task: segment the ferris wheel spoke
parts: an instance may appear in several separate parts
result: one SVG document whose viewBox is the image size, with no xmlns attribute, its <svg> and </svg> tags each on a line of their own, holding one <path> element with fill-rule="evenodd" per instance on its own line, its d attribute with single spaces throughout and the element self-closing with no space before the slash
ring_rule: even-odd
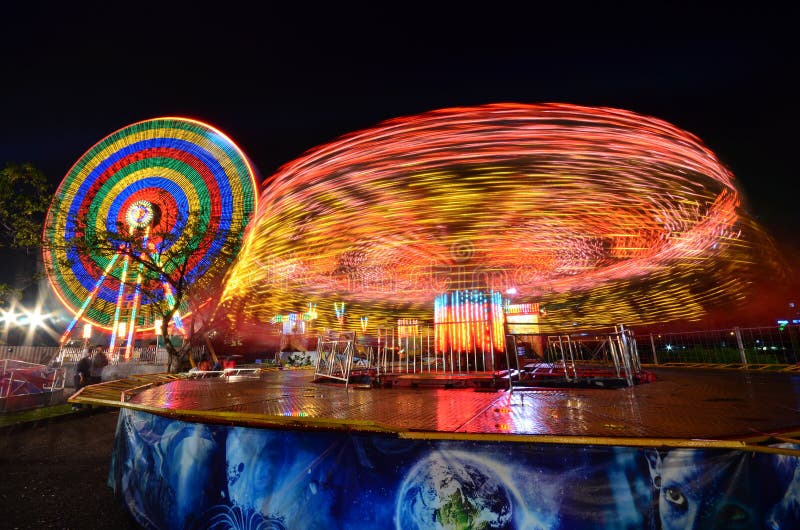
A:
<svg viewBox="0 0 800 530">
<path fill-rule="evenodd" d="M 109 262 L 104 271 L 95 284 L 92 290 L 76 313 L 73 319 L 67 327 L 60 340 L 60 344 L 64 344 L 69 337 L 74 327 L 83 316 L 90 304 L 95 298 L 99 290 L 119 256 L 119 254 L 115 254 Z"/>
<path fill-rule="evenodd" d="M 125 358 L 127 360 L 131 358 L 132 351 L 134 340 L 134 335 L 136 326 L 138 309 L 140 301 L 141 291 L 141 284 L 143 276 L 143 272 L 144 264 L 140 262 L 137 273 L 137 278 L 134 290 L 134 294 L 131 311 L 131 316 L 129 324 L 128 335 L 126 343 Z"/>
<path fill-rule="evenodd" d="M 119 284 L 116 306 L 114 315 L 113 326 L 109 348 L 109 352 L 113 355 L 116 344 L 116 340 L 119 334 L 119 325 L 121 310 L 124 298 L 125 284 L 127 277 L 127 271 L 130 258 L 126 255 L 125 260 L 124 258 Z"/>
</svg>

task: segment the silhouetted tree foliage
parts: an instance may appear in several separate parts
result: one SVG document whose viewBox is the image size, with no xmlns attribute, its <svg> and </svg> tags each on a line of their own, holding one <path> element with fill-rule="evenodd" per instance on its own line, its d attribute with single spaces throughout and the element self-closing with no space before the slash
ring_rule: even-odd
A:
<svg viewBox="0 0 800 530">
<path fill-rule="evenodd" d="M 42 246 L 42 227 L 45 215 L 52 199 L 51 187 L 43 173 L 30 163 L 19 164 L 8 163 L 0 171 L 0 248 L 24 248 L 32 251 Z M 4 302 L 15 293 L 10 286 L 0 283 L 0 302 Z M 32 272 L 31 281 L 38 278 Z"/>
</svg>

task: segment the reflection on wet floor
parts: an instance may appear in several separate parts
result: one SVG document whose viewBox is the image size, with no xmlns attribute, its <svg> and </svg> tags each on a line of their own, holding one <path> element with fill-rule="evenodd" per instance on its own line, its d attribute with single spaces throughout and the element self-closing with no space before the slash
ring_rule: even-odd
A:
<svg viewBox="0 0 800 530">
<path fill-rule="evenodd" d="M 632 437 L 710 439 L 747 439 L 766 433 L 800 431 L 800 375 L 792 373 L 771 373 L 723 370 L 655 368 L 656 382 L 615 389 L 523 389 L 488 391 L 469 388 L 357 388 L 313 381 L 313 372 L 304 370 L 266 372 L 255 378 L 242 378 L 232 381 L 221 378 L 167 381 L 135 394 L 126 404 L 162 414 L 189 415 L 195 420 L 207 418 L 258 424 L 258 418 L 291 418 L 310 426 L 333 425 L 356 429 L 445 433 L 470 433 L 563 436 Z M 80 399 L 88 402 L 103 397 L 104 384 L 85 390 Z M 113 390 L 119 395 L 119 381 Z"/>
</svg>

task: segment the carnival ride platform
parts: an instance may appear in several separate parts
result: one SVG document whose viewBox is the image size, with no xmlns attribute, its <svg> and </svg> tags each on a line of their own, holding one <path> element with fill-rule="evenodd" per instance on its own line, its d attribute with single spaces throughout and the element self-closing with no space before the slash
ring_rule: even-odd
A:
<svg viewBox="0 0 800 530">
<path fill-rule="evenodd" d="M 315 371 L 276 369 L 138 376 L 85 387 L 68 401 L 121 408 L 108 481 L 137 522 L 148 528 L 246 528 L 331 528 L 400 529 L 442 527 L 545 528 L 667 528 L 676 515 L 659 498 L 675 498 L 687 486 L 715 526 L 700 522 L 699 527 L 729 527 L 745 519 L 746 527 L 797 527 L 800 517 L 796 493 L 800 484 L 800 374 L 785 372 L 652 368 L 654 382 L 614 388 L 562 388 L 396 385 L 390 387 L 358 386 L 330 380 L 315 383 Z"/>
<path fill-rule="evenodd" d="M 735 370 L 707 370 L 649 367 L 655 378 L 654 382 L 611 389 L 585 388 L 495 388 L 478 385 L 454 385 L 450 387 L 402 384 L 383 389 L 314 381 L 312 370 L 263 370 L 224 377 L 189 378 L 170 374 L 151 374 L 89 386 L 70 398 L 70 402 L 134 409 L 185 421 L 294 429 L 337 430 L 391 433 L 403 437 L 522 439 L 543 442 L 653 446 L 735 447 L 792 440 L 800 434 L 800 374 Z"/>
</svg>

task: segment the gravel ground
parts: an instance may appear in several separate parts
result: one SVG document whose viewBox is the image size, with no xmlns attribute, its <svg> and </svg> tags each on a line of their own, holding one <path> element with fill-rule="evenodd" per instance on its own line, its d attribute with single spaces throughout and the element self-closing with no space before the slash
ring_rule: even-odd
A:
<svg viewBox="0 0 800 530">
<path fill-rule="evenodd" d="M 31 424 L 14 425 L 0 429 L 0 529 L 137 529 L 138 527 L 107 483 L 118 410 L 101 408 L 67 415 Z"/>
</svg>

